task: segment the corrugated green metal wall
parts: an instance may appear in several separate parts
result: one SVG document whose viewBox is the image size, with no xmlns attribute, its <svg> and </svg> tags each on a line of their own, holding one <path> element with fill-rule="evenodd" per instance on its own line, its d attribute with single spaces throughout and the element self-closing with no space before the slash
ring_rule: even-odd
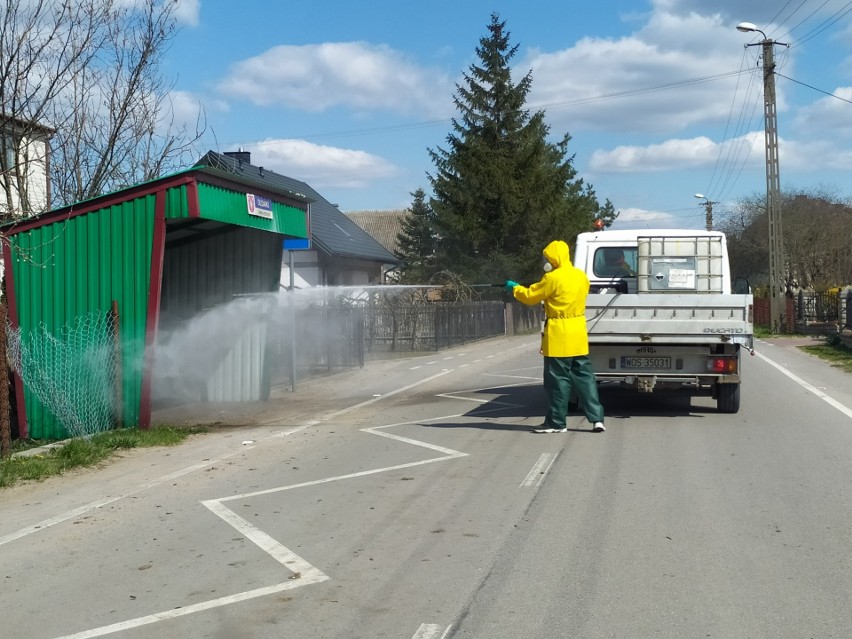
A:
<svg viewBox="0 0 852 639">
<path fill-rule="evenodd" d="M 273 201 L 273 220 L 247 214 L 246 193 L 234 191 L 214 185 L 198 183 L 198 196 L 202 218 L 303 238 L 308 237 L 308 232 L 305 212 L 299 208 Z"/>
<path fill-rule="evenodd" d="M 123 417 L 126 425 L 136 424 L 139 416 L 142 367 L 145 339 L 145 326 L 154 218 L 155 196 L 151 194 L 11 236 L 16 304 L 22 334 L 35 329 L 42 323 L 54 334 L 79 317 L 91 312 L 108 313 L 115 299 L 118 303 L 122 344 L 123 382 Z M 30 438 L 38 439 L 61 439 L 68 436 L 66 430 L 24 385 Z"/>
<path fill-rule="evenodd" d="M 43 324 L 51 334 L 58 336 L 79 317 L 92 313 L 109 313 L 114 299 L 118 303 L 122 349 L 122 418 L 126 426 L 139 425 L 143 389 L 144 357 L 157 195 L 155 187 L 146 194 L 121 201 L 119 193 L 112 194 L 114 203 L 77 216 L 71 208 L 68 217 L 10 235 L 13 271 L 14 296 L 22 336 L 33 333 Z M 186 180 L 184 184 L 165 188 L 165 219 L 188 218 L 194 209 L 196 192 L 199 217 L 276 234 L 260 244 L 267 250 L 252 249 L 251 257 L 235 254 L 232 245 L 213 262 L 196 265 L 207 281 L 219 280 L 213 294 L 250 292 L 274 290 L 280 270 L 281 235 L 308 237 L 306 212 L 302 209 L 273 200 L 273 219 L 248 215 L 245 192 L 206 183 Z M 35 439 L 63 439 L 69 435 L 65 428 L 24 383 L 24 390 L 29 436 Z M 169 281 L 168 287 L 187 286 L 177 281 Z M 182 271 L 193 282 L 192 268 Z M 237 269 L 228 259 L 242 259 Z M 234 278 L 233 283 L 223 287 L 228 278 Z M 274 265 L 268 256 L 276 256 Z M 263 283 L 258 290 L 258 276 Z"/>
<path fill-rule="evenodd" d="M 188 210 L 187 189 L 186 185 L 171 188 L 166 191 L 165 215 L 166 219 L 180 218 L 184 218 L 188 217 Z"/>
</svg>

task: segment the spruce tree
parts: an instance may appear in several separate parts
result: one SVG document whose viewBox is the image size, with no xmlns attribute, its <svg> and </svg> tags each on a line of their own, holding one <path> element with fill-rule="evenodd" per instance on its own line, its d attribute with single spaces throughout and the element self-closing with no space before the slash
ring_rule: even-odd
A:
<svg viewBox="0 0 852 639">
<path fill-rule="evenodd" d="M 436 269 L 435 254 L 435 248 L 436 240 L 435 235 L 433 213 L 426 199 L 426 195 L 423 188 L 419 188 L 411 194 L 413 198 L 409 213 L 401 222 L 401 229 L 397 236 L 397 247 L 394 252 L 396 257 L 402 261 L 401 275 L 400 282 L 405 283 L 426 283 Z"/>
<path fill-rule="evenodd" d="M 452 131 L 447 137 L 448 148 L 428 151 L 436 170 L 429 177 L 434 195 L 431 203 L 438 235 L 438 257 L 440 262 L 470 281 L 501 281 L 507 277 L 529 279 L 541 275 L 541 250 L 550 240 L 561 239 L 572 244 L 578 232 L 592 230 L 593 222 L 602 212 L 593 190 L 579 179 L 568 151 L 569 134 L 554 144 L 548 141 L 549 127 L 544 121 L 544 111 L 531 112 L 524 106 L 533 81 L 530 71 L 516 83 L 512 81 L 510 63 L 519 46 L 510 46 L 510 33 L 495 12 L 488 27 L 488 35 L 480 39 L 476 52 L 480 63 L 471 65 L 461 84 L 457 84 L 454 104 L 460 115 L 452 120 Z"/>
</svg>

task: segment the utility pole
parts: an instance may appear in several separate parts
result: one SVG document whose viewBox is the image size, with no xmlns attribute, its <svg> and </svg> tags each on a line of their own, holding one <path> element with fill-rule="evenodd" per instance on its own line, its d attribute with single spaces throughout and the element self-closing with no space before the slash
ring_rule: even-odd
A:
<svg viewBox="0 0 852 639">
<path fill-rule="evenodd" d="M 695 195 L 696 198 L 702 198 L 706 201 L 702 203 L 705 208 L 706 212 L 705 223 L 706 221 L 706 231 L 713 231 L 713 205 L 719 203 L 708 200 L 703 194 L 697 193 Z"/>
<path fill-rule="evenodd" d="M 742 32 L 759 32 L 764 37 L 760 43 L 750 44 L 745 46 L 762 46 L 764 93 L 765 138 L 766 158 L 766 204 L 768 224 L 769 246 L 770 330 L 774 333 L 785 331 L 786 297 L 785 259 L 781 210 L 780 177 L 779 172 L 774 50 L 776 42 L 770 39 L 752 23 L 744 22 L 737 25 L 737 29 Z"/>
</svg>

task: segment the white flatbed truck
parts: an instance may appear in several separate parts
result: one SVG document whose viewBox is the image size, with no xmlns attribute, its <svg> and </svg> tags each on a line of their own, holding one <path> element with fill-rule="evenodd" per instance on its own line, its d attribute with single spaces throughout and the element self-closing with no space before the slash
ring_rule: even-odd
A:
<svg viewBox="0 0 852 639">
<path fill-rule="evenodd" d="M 579 234 L 574 253 L 574 265 L 587 273 L 591 283 L 586 309 L 590 356 L 599 385 L 616 385 L 646 393 L 677 389 L 693 395 L 709 395 L 715 398 L 719 412 L 736 414 L 740 406 L 742 349 L 753 353 L 753 298 L 745 284 L 743 292 L 733 293 L 725 236 L 722 232 L 669 229 L 602 231 Z"/>
</svg>

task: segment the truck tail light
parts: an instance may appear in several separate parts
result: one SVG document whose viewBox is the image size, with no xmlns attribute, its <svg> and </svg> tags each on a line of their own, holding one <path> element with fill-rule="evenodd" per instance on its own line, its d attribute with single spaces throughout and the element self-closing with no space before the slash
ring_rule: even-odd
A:
<svg viewBox="0 0 852 639">
<path fill-rule="evenodd" d="M 738 360 L 734 357 L 724 356 L 726 357 L 711 357 L 707 362 L 708 370 L 714 373 L 723 374 L 733 374 L 737 373 L 738 367 Z"/>
</svg>

